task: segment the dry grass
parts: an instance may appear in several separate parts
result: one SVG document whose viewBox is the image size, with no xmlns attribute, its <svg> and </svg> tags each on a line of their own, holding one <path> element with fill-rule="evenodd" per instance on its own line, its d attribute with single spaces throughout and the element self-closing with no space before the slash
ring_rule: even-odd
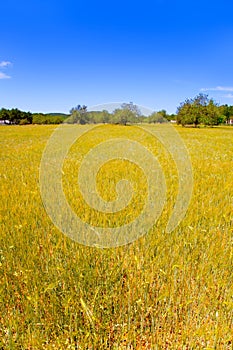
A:
<svg viewBox="0 0 233 350">
<path fill-rule="evenodd" d="M 1 233 L 0 242 L 0 349 L 179 349 L 233 349 L 233 343 L 233 180 L 233 128 L 193 129 L 177 128 L 190 153 L 194 172 L 194 192 L 186 217 L 177 229 L 169 234 L 165 232 L 166 223 L 174 203 L 177 190 L 177 174 L 172 161 L 154 139 L 135 127 L 106 126 L 84 138 L 72 148 L 64 165 L 64 187 L 70 203 L 89 222 L 113 226 L 122 220 L 121 214 L 112 218 L 105 216 L 101 217 L 85 206 L 78 195 L 78 189 L 74 189 L 75 197 L 69 190 L 69 186 L 74 184 L 76 172 L 81 156 L 96 143 L 111 136 L 116 138 L 120 135 L 139 140 L 158 156 L 165 173 L 168 189 L 168 202 L 160 219 L 148 235 L 127 246 L 111 249 L 99 249 L 82 246 L 70 240 L 55 228 L 44 210 L 39 191 L 39 168 L 42 151 L 55 126 L 11 126 L 0 128 L 1 155 L 0 172 L 1 213 L 0 222 Z M 104 198 L 112 200 L 114 196 L 114 188 L 109 181 L 111 170 L 117 165 L 113 162 L 99 173 L 99 189 Z M 138 204 L 135 198 L 129 209 L 127 220 L 132 220 L 141 206 L 145 183 L 141 178 L 140 171 L 132 165 L 130 170 L 135 181 L 140 178 L 137 188 Z M 118 167 L 117 178 L 126 173 L 123 161 Z"/>
</svg>

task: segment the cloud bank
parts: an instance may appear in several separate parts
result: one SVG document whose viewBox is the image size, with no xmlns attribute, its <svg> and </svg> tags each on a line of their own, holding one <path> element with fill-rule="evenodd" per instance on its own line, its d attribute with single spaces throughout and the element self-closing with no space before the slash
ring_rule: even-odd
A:
<svg viewBox="0 0 233 350">
<path fill-rule="evenodd" d="M 207 91 L 222 91 L 229 92 L 233 92 L 233 87 L 228 87 L 220 86 L 216 86 L 218 87 L 208 88 L 201 88 L 200 90 L 204 92 Z"/>
<path fill-rule="evenodd" d="M 3 68 L 7 67 L 7 66 L 11 65 L 11 62 L 9 61 L 1 61 L 0 63 L 0 67 Z"/>
<path fill-rule="evenodd" d="M 8 75 L 2 72 L 0 72 L 0 79 L 9 79 L 12 78 Z"/>
<path fill-rule="evenodd" d="M 2 69 L 6 68 L 11 65 L 11 62 L 9 61 L 0 61 L 0 68 Z M 0 79 L 10 79 L 11 77 L 3 72 L 0 71 Z"/>
<path fill-rule="evenodd" d="M 233 98 L 233 94 L 231 93 L 224 95 L 221 97 L 229 98 Z"/>
</svg>

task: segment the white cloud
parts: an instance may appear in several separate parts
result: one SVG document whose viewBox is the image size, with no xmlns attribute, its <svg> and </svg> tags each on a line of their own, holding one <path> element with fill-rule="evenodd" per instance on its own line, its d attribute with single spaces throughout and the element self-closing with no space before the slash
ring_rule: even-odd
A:
<svg viewBox="0 0 233 350">
<path fill-rule="evenodd" d="M 224 91 L 229 92 L 227 91 L 231 92 L 232 91 L 233 93 L 233 87 L 228 87 L 220 86 L 216 86 L 218 87 L 208 88 L 201 88 L 200 91 Z"/>
<path fill-rule="evenodd" d="M 11 66 L 11 62 L 9 61 L 0 61 L 0 68 L 3 69 L 9 66 L 10 64 Z M 10 76 L 0 71 L 0 79 L 7 79 L 11 78 Z"/>
<path fill-rule="evenodd" d="M 7 61 L 1 61 L 0 63 L 0 67 L 3 68 L 7 67 L 7 66 L 11 65 L 11 62 Z"/>
<path fill-rule="evenodd" d="M 2 72 L 0 72 L 0 79 L 10 79 L 11 77 Z"/>
<path fill-rule="evenodd" d="M 229 93 L 229 94 L 224 95 L 221 97 L 228 98 L 233 98 L 233 94 Z"/>
</svg>

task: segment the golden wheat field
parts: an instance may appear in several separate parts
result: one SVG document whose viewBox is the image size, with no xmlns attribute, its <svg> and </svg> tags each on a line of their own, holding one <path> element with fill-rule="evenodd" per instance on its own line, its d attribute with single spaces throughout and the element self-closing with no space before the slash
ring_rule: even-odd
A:
<svg viewBox="0 0 233 350">
<path fill-rule="evenodd" d="M 193 194 L 185 217 L 172 233 L 166 232 L 166 225 L 174 206 L 178 189 L 178 173 L 173 159 L 160 142 L 137 126 L 117 126 L 103 125 L 82 136 L 70 149 L 63 166 L 63 188 L 70 205 L 83 220 L 94 226 L 113 227 L 125 224 L 134 220 L 143 208 L 144 199 L 147 194 L 146 180 L 140 168 L 133 163 L 116 159 L 109 162 L 97 173 L 96 186 L 101 196 L 107 201 L 113 201 L 116 196 L 115 185 L 121 178 L 130 177 L 135 194 L 128 206 L 117 213 L 102 213 L 89 207 L 83 199 L 77 184 L 77 175 L 83 156 L 96 145 L 108 139 L 122 137 L 140 142 L 156 156 L 163 170 L 167 185 L 166 202 L 158 220 L 146 235 L 127 245 L 105 249 L 84 246 L 70 239 L 56 228 L 46 213 L 40 194 L 39 176 L 41 159 L 46 143 L 56 127 L 52 126 L 0 126 L 0 204 L 0 349 L 95 349 L 128 350 L 147 349 L 233 349 L 233 127 L 202 128 L 198 129 L 175 127 L 188 149 L 193 169 Z"/>
</svg>

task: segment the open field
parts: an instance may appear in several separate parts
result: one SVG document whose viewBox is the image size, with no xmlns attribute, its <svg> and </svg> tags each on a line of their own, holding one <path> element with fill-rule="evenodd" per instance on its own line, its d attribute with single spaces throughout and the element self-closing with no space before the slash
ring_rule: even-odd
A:
<svg viewBox="0 0 233 350">
<path fill-rule="evenodd" d="M 43 149 L 56 126 L 0 126 L 0 204 L 0 349 L 181 349 L 233 349 L 233 127 L 224 127 L 196 129 L 175 127 L 187 146 L 192 161 L 194 184 L 192 199 L 185 218 L 171 234 L 165 231 L 167 221 L 172 211 L 177 191 L 178 176 L 175 165 L 168 153 L 157 141 L 137 127 L 101 126 L 84 137 L 72 147 L 65 162 L 63 182 L 65 192 L 72 207 L 88 223 L 112 227 L 134 220 L 142 208 L 146 189 L 146 182 L 137 166 L 120 161 L 112 161 L 99 172 L 97 188 L 105 200 L 111 200 L 115 198 L 113 169 L 117 169 L 116 178 L 125 177 L 130 171 L 137 194 L 126 209 L 115 215 L 103 215 L 89 208 L 82 199 L 76 185 L 78 167 L 83 155 L 95 145 L 111 137 L 126 137 L 142 143 L 157 156 L 163 169 L 167 184 L 167 202 L 158 221 L 149 233 L 132 244 L 112 249 L 101 249 L 83 246 L 69 239 L 54 226 L 45 212 L 39 191 L 39 170 Z"/>
</svg>

